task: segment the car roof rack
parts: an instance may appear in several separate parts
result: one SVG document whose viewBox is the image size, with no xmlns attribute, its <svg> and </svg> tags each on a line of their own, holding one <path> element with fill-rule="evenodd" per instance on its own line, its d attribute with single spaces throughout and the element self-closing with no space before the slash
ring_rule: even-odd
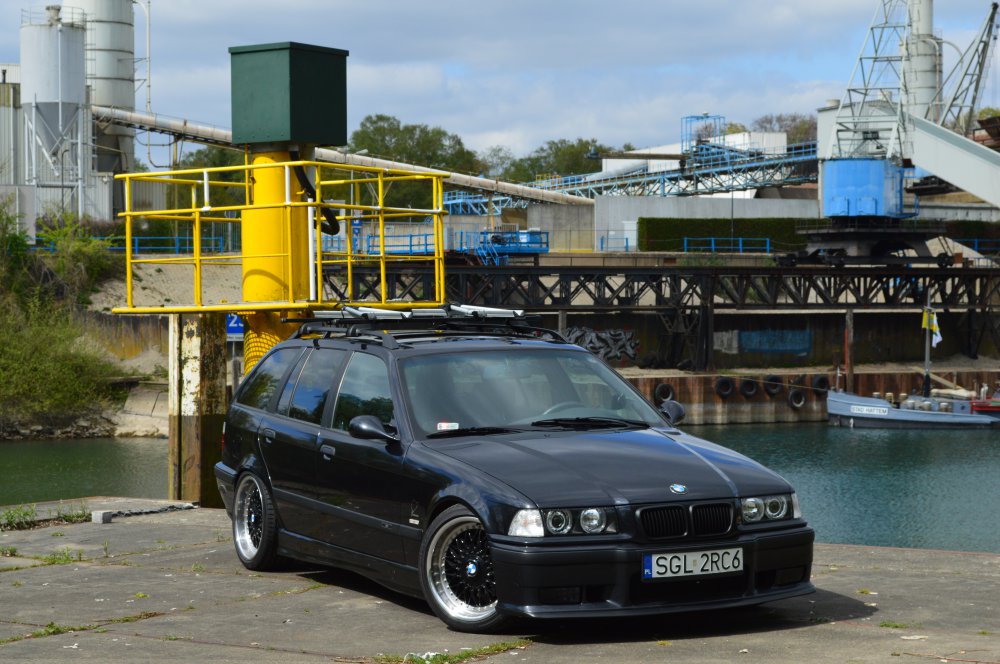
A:
<svg viewBox="0 0 1000 664">
<path fill-rule="evenodd" d="M 441 335 L 457 335 L 471 332 L 483 336 L 547 337 L 554 342 L 569 343 L 561 334 L 553 330 L 530 324 L 523 310 L 497 308 L 469 305 L 451 304 L 441 308 L 421 308 L 410 310 L 395 310 L 358 306 L 348 306 L 339 310 L 315 312 L 310 318 L 286 318 L 282 321 L 302 324 L 291 338 L 299 338 L 311 334 L 367 339 L 391 349 L 399 348 L 399 341 L 409 338 L 425 337 L 430 333 Z"/>
</svg>

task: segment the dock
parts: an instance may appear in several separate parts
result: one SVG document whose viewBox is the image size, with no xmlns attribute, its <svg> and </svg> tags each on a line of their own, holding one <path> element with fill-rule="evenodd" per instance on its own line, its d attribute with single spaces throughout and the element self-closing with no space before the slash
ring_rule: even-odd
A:
<svg viewBox="0 0 1000 664">
<path fill-rule="evenodd" d="M 423 662 L 433 653 L 469 656 L 467 661 L 573 663 L 582 661 L 635 662 L 1000 662 L 1000 554 L 904 549 L 820 543 L 816 545 L 813 575 L 817 593 L 751 608 L 633 619 L 526 622 L 503 634 L 473 635 L 449 631 L 422 601 L 398 595 L 352 573 L 294 563 L 281 572 L 254 574 L 240 565 L 232 546 L 230 522 L 224 511 L 165 501 L 92 497 L 83 501 L 98 522 L 65 523 L 0 533 L 0 662 L 126 662 L 141 661 L 282 662 Z M 64 512 L 80 500 L 61 505 L 38 504 L 38 515 Z"/>
</svg>

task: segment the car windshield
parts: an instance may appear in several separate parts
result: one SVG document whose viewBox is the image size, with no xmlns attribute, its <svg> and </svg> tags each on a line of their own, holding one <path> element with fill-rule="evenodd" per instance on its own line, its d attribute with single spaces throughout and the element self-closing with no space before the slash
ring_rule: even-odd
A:
<svg viewBox="0 0 1000 664">
<path fill-rule="evenodd" d="M 417 356 L 400 360 L 400 369 L 413 424 L 418 435 L 436 437 L 469 433 L 507 432 L 513 429 L 541 427 L 552 428 L 606 428 L 620 426 L 659 426 L 665 423 L 656 410 L 633 391 L 623 379 L 590 353 L 559 349 L 478 351 Z"/>
</svg>

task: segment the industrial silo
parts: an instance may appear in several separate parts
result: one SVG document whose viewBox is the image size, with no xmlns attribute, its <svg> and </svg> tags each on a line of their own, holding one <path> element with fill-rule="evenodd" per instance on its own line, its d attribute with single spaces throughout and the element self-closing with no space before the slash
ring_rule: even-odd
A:
<svg viewBox="0 0 1000 664">
<path fill-rule="evenodd" d="M 25 181 L 37 190 L 48 190 L 40 201 L 56 205 L 62 210 L 75 209 L 82 214 L 83 190 L 83 173 L 86 150 L 85 127 L 89 120 L 89 113 L 86 108 L 85 43 L 86 34 L 82 12 L 68 8 L 64 11 L 57 5 L 51 5 L 42 12 L 24 12 L 20 32 L 21 82 L 20 99 L 25 129 Z"/>
<path fill-rule="evenodd" d="M 85 29 L 80 19 L 83 15 L 63 16 L 60 6 L 48 6 L 44 14 L 28 13 L 26 22 L 22 22 L 20 40 L 21 74 L 21 102 L 29 122 L 34 125 L 35 134 L 46 152 L 53 156 L 62 148 L 69 129 L 78 119 L 80 111 L 86 100 L 85 58 Z"/>
<path fill-rule="evenodd" d="M 96 106 L 106 106 L 132 111 L 135 105 L 134 13 L 132 0 L 69 0 L 68 4 L 78 7 L 86 14 L 87 28 L 87 75 L 91 90 L 91 103 Z M 134 129 L 111 125 L 96 128 L 97 170 L 103 172 L 119 172 L 131 170 L 134 165 Z"/>
</svg>

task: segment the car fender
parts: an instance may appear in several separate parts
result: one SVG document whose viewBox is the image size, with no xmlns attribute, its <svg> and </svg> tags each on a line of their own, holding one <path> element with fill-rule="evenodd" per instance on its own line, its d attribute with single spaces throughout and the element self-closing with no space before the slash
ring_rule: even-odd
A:
<svg viewBox="0 0 1000 664">
<path fill-rule="evenodd" d="M 472 466 L 463 463 L 445 455 L 437 454 L 419 446 L 412 446 L 407 456 L 407 463 L 422 466 L 438 478 L 438 488 L 424 500 L 425 523 L 430 523 L 436 515 L 451 505 L 463 504 L 477 515 L 488 533 L 506 534 L 510 521 L 519 509 L 531 509 L 537 507 L 529 498 L 506 484 Z"/>
<path fill-rule="evenodd" d="M 243 473 L 250 471 L 265 480 L 270 487 L 270 478 L 266 467 L 262 458 L 255 452 L 249 452 L 243 456 L 236 468 L 236 482 Z"/>
</svg>

